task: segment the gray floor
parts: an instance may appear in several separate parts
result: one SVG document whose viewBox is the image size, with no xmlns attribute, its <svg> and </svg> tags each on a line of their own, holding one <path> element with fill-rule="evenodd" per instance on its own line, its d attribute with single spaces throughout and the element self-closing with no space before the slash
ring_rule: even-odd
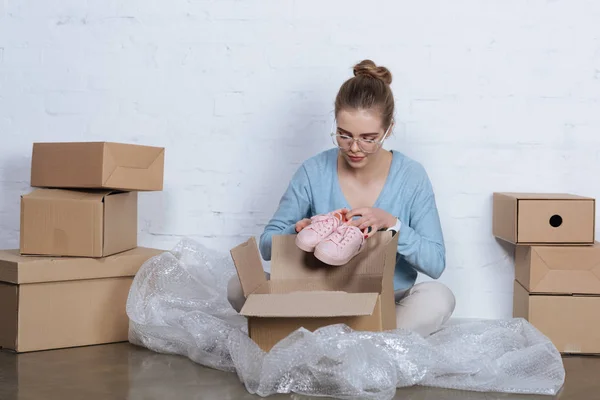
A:
<svg viewBox="0 0 600 400">
<path fill-rule="evenodd" d="M 84 400 L 107 399 L 200 399 L 204 400 L 261 399 L 248 393 L 235 375 L 202 367 L 183 357 L 161 355 L 125 343 L 119 344 L 22 354 L 0 353 L 0 400 L 56 399 Z M 567 383 L 557 398 L 565 400 L 587 400 L 600 398 L 600 358 L 586 357 L 565 357 L 565 367 L 567 371 Z M 425 400 L 490 400 L 494 399 L 551 400 L 550 396 L 514 396 L 499 394 L 487 394 L 416 387 L 398 390 L 396 399 Z M 294 395 L 276 395 L 268 398 L 306 400 L 310 397 Z"/>
</svg>

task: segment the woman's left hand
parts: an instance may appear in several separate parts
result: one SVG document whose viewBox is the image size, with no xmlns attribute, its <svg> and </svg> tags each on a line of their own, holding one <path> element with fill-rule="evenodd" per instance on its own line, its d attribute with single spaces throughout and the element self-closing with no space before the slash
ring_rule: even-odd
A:
<svg viewBox="0 0 600 400">
<path fill-rule="evenodd" d="M 356 226 L 364 232 L 366 237 L 370 237 L 371 236 L 380 229 L 387 229 L 394 226 L 396 223 L 396 217 L 381 209 L 375 208 L 358 208 L 350 211 L 346 214 L 346 218 L 350 221 L 346 224 Z M 355 220 L 350 220 L 357 215 L 361 217 Z M 369 231 L 369 227 L 372 229 Z"/>
</svg>

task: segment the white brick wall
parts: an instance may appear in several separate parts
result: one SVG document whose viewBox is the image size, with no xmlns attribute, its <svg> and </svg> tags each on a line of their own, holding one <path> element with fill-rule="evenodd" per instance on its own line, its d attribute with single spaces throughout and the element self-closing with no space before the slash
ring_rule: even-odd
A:
<svg viewBox="0 0 600 400">
<path fill-rule="evenodd" d="M 281 0 L 125 0 L 75 0 L 50 2 L 5 0 L 0 2 L 0 247 L 14 247 L 18 245 L 19 195 L 28 191 L 31 143 L 44 140 L 107 140 L 165 146 L 167 153 L 165 192 L 140 195 L 140 245 L 172 247 L 185 234 L 223 252 L 247 236 L 260 234 L 295 169 L 304 159 L 330 146 L 327 138 L 333 99 L 340 84 L 349 76 L 352 64 L 368 56 L 393 71 L 399 127 L 389 145 L 424 163 L 436 188 L 448 249 L 448 269 L 442 278 L 458 295 L 458 316 L 510 317 L 513 273 L 511 254 L 491 236 L 491 192 L 496 191 L 566 191 L 600 198 L 600 16 L 600 3 L 591 0 L 559 1 L 523 0 L 388 2 Z"/>
</svg>

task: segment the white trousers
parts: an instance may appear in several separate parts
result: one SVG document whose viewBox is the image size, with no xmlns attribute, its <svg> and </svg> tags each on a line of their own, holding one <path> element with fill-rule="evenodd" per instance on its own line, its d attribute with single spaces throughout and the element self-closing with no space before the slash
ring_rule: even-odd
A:
<svg viewBox="0 0 600 400">
<path fill-rule="evenodd" d="M 454 311 L 455 307 L 455 298 L 451 290 L 446 286 L 438 282 L 432 281 L 417 284 L 407 290 L 395 292 L 396 310 L 397 328 L 402 328 L 413 331 L 425 337 L 439 330 L 448 320 Z M 228 283 L 227 293 L 228 299 L 233 308 L 239 313 L 244 304 L 245 300 L 238 276 L 233 276 Z"/>
</svg>

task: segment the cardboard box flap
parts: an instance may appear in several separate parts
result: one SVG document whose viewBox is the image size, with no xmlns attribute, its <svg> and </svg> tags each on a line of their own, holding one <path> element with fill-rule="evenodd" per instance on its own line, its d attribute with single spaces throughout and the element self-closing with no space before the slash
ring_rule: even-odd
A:
<svg viewBox="0 0 600 400">
<path fill-rule="evenodd" d="M 244 294 L 247 297 L 257 289 L 267 282 L 260 256 L 256 239 L 253 237 L 245 242 L 237 246 L 230 251 Z"/>
<path fill-rule="evenodd" d="M 600 242 L 595 242 L 593 246 L 571 247 L 547 246 L 535 246 L 531 247 L 532 252 L 536 255 L 543 264 L 547 270 L 592 271 L 596 276 L 600 277 Z"/>
<path fill-rule="evenodd" d="M 93 201 L 100 201 L 113 191 L 107 190 L 99 190 L 95 191 L 87 190 L 74 190 L 52 189 L 34 189 L 31 193 L 23 195 L 23 199 L 38 199 L 61 200 Z"/>
<path fill-rule="evenodd" d="M 586 294 L 600 294 L 600 245 L 597 241 L 593 246 L 537 246 L 525 247 L 521 246 L 516 250 L 515 263 L 516 279 L 529 291 L 539 293 Z"/>
<path fill-rule="evenodd" d="M 116 143 L 112 143 L 106 142 L 104 150 L 104 159 L 103 182 L 104 186 L 119 187 L 133 180 L 137 182 L 141 188 L 152 187 L 156 185 L 162 185 L 162 171 L 164 167 L 164 148 Z"/>
<path fill-rule="evenodd" d="M 341 291 L 349 293 L 381 293 L 383 288 L 382 278 L 374 276 L 347 276 L 346 279 L 297 279 L 269 280 L 266 288 L 261 287 L 252 293 L 276 293 L 280 294 L 301 291 Z"/>
<path fill-rule="evenodd" d="M 128 276 L 134 276 L 142 265 L 151 258 L 165 252 L 165 250 L 137 247 L 137 248 L 104 258 L 49 257 L 40 257 L 20 256 L 19 250 L 0 250 L 0 282 L 6 282 L 16 284 L 64 281 Z"/>
<path fill-rule="evenodd" d="M 563 193 L 527 193 L 507 192 L 502 193 L 497 193 L 506 196 L 511 197 L 518 200 L 593 200 L 593 198 L 578 195 Z"/>
<path fill-rule="evenodd" d="M 245 316 L 252 317 L 279 317 L 283 318 L 310 317 L 363 316 L 371 315 L 374 311 L 378 298 L 378 293 L 349 293 L 324 291 L 322 292 L 295 292 L 284 294 L 251 294 L 248 298 L 240 313 Z"/>
<path fill-rule="evenodd" d="M 105 157 L 109 157 L 107 164 L 117 166 L 124 168 L 147 169 L 151 167 L 164 153 L 164 148 L 147 146 L 118 143 L 106 142 L 105 145 Z M 131 156 L 135 154 L 135 158 Z"/>
<path fill-rule="evenodd" d="M 347 264 L 342 266 L 332 267 L 321 262 L 311 253 L 307 253 L 298 248 L 295 242 L 296 235 L 273 235 L 273 239 L 271 266 L 271 280 L 292 279 L 342 279 L 347 276 L 376 276 L 383 277 L 386 263 L 395 265 L 395 258 L 398 234 L 394 236 L 391 232 L 378 232 L 367 240 L 365 249 Z M 394 260 L 387 260 L 391 256 Z"/>
</svg>

